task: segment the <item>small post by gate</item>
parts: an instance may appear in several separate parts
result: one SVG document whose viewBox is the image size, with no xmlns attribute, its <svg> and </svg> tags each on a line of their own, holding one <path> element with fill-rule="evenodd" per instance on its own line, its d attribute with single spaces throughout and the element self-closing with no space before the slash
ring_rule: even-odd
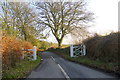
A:
<svg viewBox="0 0 120 80">
<path fill-rule="evenodd" d="M 73 45 L 70 45 L 70 56 L 73 57 Z"/>
<path fill-rule="evenodd" d="M 86 47 L 87 46 L 83 45 L 83 54 L 85 57 L 86 53 Z"/>
<path fill-rule="evenodd" d="M 70 56 L 72 57 L 85 56 L 86 54 L 86 46 L 84 45 L 76 46 L 70 45 Z"/>
<path fill-rule="evenodd" d="M 36 54 L 36 46 L 34 46 L 33 51 L 33 60 L 36 60 L 37 59 Z"/>
</svg>

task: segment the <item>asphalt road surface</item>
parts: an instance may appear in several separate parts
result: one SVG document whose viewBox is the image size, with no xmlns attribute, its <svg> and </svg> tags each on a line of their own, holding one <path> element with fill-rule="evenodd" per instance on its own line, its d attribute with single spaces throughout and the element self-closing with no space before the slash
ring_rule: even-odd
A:
<svg viewBox="0 0 120 80">
<path fill-rule="evenodd" d="M 31 72 L 31 74 L 27 77 L 30 78 L 64 78 L 70 80 L 70 78 L 115 78 L 115 77 L 107 73 L 91 68 L 85 66 L 72 62 L 66 60 L 53 53 L 49 52 L 43 52 L 42 55 L 43 62 L 41 64 L 38 68 Z"/>
</svg>

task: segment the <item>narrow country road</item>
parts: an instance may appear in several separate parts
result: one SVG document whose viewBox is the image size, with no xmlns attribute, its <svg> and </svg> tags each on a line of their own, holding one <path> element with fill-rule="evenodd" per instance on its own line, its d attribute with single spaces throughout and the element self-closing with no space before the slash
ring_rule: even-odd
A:
<svg viewBox="0 0 120 80">
<path fill-rule="evenodd" d="M 43 52 L 42 55 L 43 62 L 41 64 L 38 68 L 31 72 L 31 74 L 27 77 L 30 78 L 66 78 L 70 80 L 69 78 L 114 78 L 114 77 L 106 73 L 99 71 L 98 71 L 94 69 L 89 68 L 79 64 L 72 62 L 66 60 L 62 58 L 57 55 L 53 54 L 55 53 L 47 52 Z"/>
</svg>

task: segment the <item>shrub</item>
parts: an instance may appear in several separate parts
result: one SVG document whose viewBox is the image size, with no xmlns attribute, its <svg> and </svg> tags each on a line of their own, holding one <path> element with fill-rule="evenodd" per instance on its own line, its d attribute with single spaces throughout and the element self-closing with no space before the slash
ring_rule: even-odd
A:
<svg viewBox="0 0 120 80">
<path fill-rule="evenodd" d="M 30 49 L 33 48 L 32 44 L 30 42 L 17 40 L 15 37 L 7 36 L 2 36 L 2 45 L 1 43 L 2 50 L 1 48 L 2 56 L 2 65 L 4 66 L 2 66 L 4 70 L 7 69 L 11 68 L 9 67 L 14 67 L 15 66 L 18 61 L 19 63 L 22 55 L 22 48 L 26 49 Z"/>
<path fill-rule="evenodd" d="M 9 66 L 14 67 L 16 62 L 19 61 L 21 54 L 20 55 L 21 51 L 21 47 L 22 47 L 20 42 L 18 42 L 20 41 L 15 39 L 15 38 L 7 36 L 8 37 L 3 36 L 2 39 L 2 58 L 3 66 L 3 70 L 4 68 L 8 68 L 11 67 Z"/>
<path fill-rule="evenodd" d="M 22 48 L 25 49 L 33 49 L 33 45 L 29 42 L 25 41 L 22 41 Z M 30 51 L 24 51 L 25 55 L 26 54 L 30 52 L 32 54 L 34 52 Z"/>
<path fill-rule="evenodd" d="M 33 47 L 33 46 L 30 42 L 26 41 L 22 41 L 22 48 L 27 49 L 32 49 Z"/>
<path fill-rule="evenodd" d="M 107 62 L 118 62 L 118 37 L 120 36 L 118 36 L 120 33 L 111 33 L 110 35 L 104 36 L 96 36 L 92 38 L 88 39 L 85 41 L 84 42 L 86 46 L 87 50 L 87 57 L 88 57 L 95 60 L 99 60 Z"/>
</svg>

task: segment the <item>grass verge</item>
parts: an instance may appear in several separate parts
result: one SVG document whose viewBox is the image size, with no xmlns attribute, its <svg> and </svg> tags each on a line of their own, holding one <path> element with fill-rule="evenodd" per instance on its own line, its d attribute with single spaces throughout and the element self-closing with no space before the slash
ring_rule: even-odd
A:
<svg viewBox="0 0 120 80">
<path fill-rule="evenodd" d="M 19 64 L 18 62 L 14 68 L 11 68 L 8 70 L 3 71 L 2 78 L 5 79 L 9 79 L 7 78 L 12 79 L 23 78 L 27 77 L 25 76 L 36 67 L 37 67 L 37 64 L 38 66 L 40 62 L 40 58 L 41 57 L 37 56 L 37 60 L 33 61 L 29 61 L 25 59 L 26 60 L 22 60 Z"/>
</svg>

